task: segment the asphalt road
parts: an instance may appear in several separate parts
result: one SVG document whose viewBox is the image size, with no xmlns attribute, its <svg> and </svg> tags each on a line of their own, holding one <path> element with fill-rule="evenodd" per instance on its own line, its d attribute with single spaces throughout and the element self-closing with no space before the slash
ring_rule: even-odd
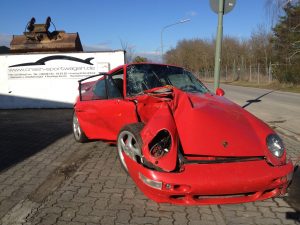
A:
<svg viewBox="0 0 300 225">
<path fill-rule="evenodd" d="M 221 88 L 225 91 L 225 97 L 238 104 L 246 109 L 259 118 L 268 123 L 282 130 L 286 135 L 293 136 L 300 140 L 300 94 L 285 92 L 280 91 L 237 86 L 221 84 Z M 213 91 L 213 85 L 214 84 L 210 83 L 206 85 Z"/>
</svg>

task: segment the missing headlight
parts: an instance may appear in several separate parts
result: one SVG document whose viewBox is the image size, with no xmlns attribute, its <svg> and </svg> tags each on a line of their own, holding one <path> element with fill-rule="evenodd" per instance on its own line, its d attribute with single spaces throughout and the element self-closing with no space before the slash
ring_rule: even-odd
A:
<svg viewBox="0 0 300 225">
<path fill-rule="evenodd" d="M 166 130 L 162 130 L 157 133 L 157 134 L 149 144 L 150 154 L 155 158 L 160 158 L 162 157 L 170 151 L 171 147 L 171 137 L 170 133 Z"/>
</svg>

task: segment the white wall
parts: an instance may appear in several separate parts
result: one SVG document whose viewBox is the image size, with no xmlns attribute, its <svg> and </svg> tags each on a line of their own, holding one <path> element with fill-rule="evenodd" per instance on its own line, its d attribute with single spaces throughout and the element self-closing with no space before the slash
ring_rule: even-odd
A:
<svg viewBox="0 0 300 225">
<path fill-rule="evenodd" d="M 49 108 L 72 107 L 78 92 L 78 80 L 88 76 L 96 74 L 100 72 L 105 72 L 118 66 L 124 64 L 124 51 L 112 51 L 108 52 L 72 53 L 31 54 L 4 55 L 0 56 L 0 109 L 19 108 Z"/>
</svg>

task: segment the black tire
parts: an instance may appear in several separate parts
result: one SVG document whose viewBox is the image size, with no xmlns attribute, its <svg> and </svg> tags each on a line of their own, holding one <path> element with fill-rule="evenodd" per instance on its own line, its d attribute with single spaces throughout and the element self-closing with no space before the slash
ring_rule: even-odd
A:
<svg viewBox="0 0 300 225">
<path fill-rule="evenodd" d="M 74 137 L 77 142 L 83 143 L 88 141 L 88 139 L 85 134 L 81 128 L 77 117 L 75 112 L 73 112 L 73 118 L 72 122 L 73 132 Z"/>
<path fill-rule="evenodd" d="M 118 155 L 122 168 L 128 173 L 127 165 L 126 164 L 124 158 L 123 153 L 130 157 L 130 158 L 138 163 L 141 162 L 142 156 L 142 148 L 143 144 L 142 139 L 140 135 L 141 130 L 143 129 L 144 125 L 143 123 L 133 123 L 135 124 L 130 124 L 123 127 L 120 131 L 118 135 L 117 143 Z"/>
</svg>

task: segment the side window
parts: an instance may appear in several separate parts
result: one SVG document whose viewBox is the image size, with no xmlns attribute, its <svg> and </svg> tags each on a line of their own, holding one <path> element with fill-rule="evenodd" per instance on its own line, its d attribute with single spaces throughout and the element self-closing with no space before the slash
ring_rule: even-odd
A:
<svg viewBox="0 0 300 225">
<path fill-rule="evenodd" d="M 103 86 L 105 86 L 105 82 L 104 77 L 106 76 L 99 74 L 101 75 L 95 75 L 84 79 L 79 81 L 80 82 L 79 87 L 79 93 L 81 101 L 90 101 L 96 99 L 101 99 L 106 98 L 105 89 L 103 91 Z M 102 92 L 101 90 L 102 88 Z"/>
<path fill-rule="evenodd" d="M 122 69 L 118 71 L 117 71 L 114 73 L 113 73 L 111 77 L 116 87 L 119 91 L 120 95 L 121 93 L 121 98 L 123 95 L 123 90 L 124 74 L 124 70 Z"/>
<path fill-rule="evenodd" d="M 118 80 L 114 79 L 114 81 L 111 76 L 109 76 L 107 77 L 107 81 L 108 97 L 111 98 L 121 98 L 122 96 L 121 92 L 118 87 L 117 82 Z M 123 82 L 122 78 L 120 81 L 122 87 Z"/>
<path fill-rule="evenodd" d="M 102 78 L 104 79 L 100 79 L 95 85 L 93 89 L 93 95 L 94 93 L 93 100 L 107 99 L 106 86 L 105 81 L 105 77 Z"/>
<path fill-rule="evenodd" d="M 94 76 L 90 78 L 85 79 L 81 84 L 80 89 L 81 100 L 83 101 L 96 100 L 101 100 L 117 98 L 122 98 L 123 94 L 123 69 L 122 71 L 118 71 L 118 72 L 111 75 L 105 75 L 100 77 Z"/>
</svg>

